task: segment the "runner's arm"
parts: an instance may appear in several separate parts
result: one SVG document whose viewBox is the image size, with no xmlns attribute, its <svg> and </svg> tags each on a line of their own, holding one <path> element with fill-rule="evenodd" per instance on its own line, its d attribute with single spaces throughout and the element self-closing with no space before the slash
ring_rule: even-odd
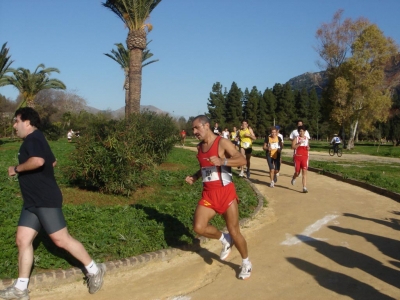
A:
<svg viewBox="0 0 400 300">
<path fill-rule="evenodd" d="M 218 151 L 219 153 L 219 157 L 214 156 L 210 157 L 210 162 L 217 166 L 224 166 L 222 165 L 233 167 L 241 166 L 246 164 L 246 160 L 244 156 L 238 151 L 237 151 L 235 147 L 230 141 L 225 139 L 221 139 L 219 143 Z"/>
<path fill-rule="evenodd" d="M 296 138 L 292 140 L 292 149 L 297 149 L 300 144 L 301 143 L 297 143 L 297 139 Z"/>
<path fill-rule="evenodd" d="M 198 170 L 196 173 L 191 176 L 187 176 L 185 180 L 187 183 L 191 184 L 195 183 L 198 179 L 199 178 L 201 177 L 201 170 Z"/>
<path fill-rule="evenodd" d="M 17 174 L 16 171 L 19 173 L 21 172 L 34 170 L 44 165 L 45 161 L 43 158 L 39 157 L 30 157 L 27 161 L 23 163 L 16 166 L 11 166 L 8 168 L 8 172 L 9 176 L 14 176 Z"/>
<path fill-rule="evenodd" d="M 256 140 L 256 136 L 255 136 L 253 131 L 252 128 L 249 128 L 250 134 L 250 136 L 247 136 L 253 140 Z"/>
</svg>

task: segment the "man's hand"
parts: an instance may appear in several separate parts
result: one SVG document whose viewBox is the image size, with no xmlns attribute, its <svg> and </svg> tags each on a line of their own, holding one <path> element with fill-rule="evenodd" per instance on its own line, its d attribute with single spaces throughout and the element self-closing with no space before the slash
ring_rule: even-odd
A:
<svg viewBox="0 0 400 300">
<path fill-rule="evenodd" d="M 187 183 L 191 185 L 194 184 L 194 183 L 197 179 L 193 176 L 187 176 L 185 180 Z"/>
<path fill-rule="evenodd" d="M 16 174 L 15 169 L 14 171 L 15 166 L 9 166 L 8 169 L 8 175 L 11 176 L 15 176 Z"/>
</svg>

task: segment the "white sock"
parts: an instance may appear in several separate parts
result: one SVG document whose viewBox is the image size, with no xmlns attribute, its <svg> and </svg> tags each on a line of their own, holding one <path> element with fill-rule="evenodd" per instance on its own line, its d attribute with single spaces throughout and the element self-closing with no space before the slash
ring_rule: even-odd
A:
<svg viewBox="0 0 400 300">
<path fill-rule="evenodd" d="M 87 266 L 85 266 L 86 269 L 89 274 L 97 274 L 98 270 L 97 264 L 92 260 L 90 264 Z"/>
<path fill-rule="evenodd" d="M 18 278 L 16 283 L 15 286 L 18 289 L 22 291 L 26 290 L 28 286 L 29 280 L 29 278 Z"/>
<path fill-rule="evenodd" d="M 249 264 L 250 262 L 249 258 L 248 257 L 244 259 L 242 259 L 242 263 L 245 264 Z"/>
</svg>

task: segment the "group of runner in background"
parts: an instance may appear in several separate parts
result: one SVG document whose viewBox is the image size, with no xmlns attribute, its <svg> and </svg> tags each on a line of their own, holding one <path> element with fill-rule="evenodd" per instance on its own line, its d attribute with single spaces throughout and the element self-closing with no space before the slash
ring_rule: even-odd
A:
<svg viewBox="0 0 400 300">
<path fill-rule="evenodd" d="M 290 146 L 293 150 L 293 159 L 295 171 L 291 180 L 291 184 L 295 185 L 296 179 L 300 177 L 302 178 L 303 193 L 308 193 L 307 184 L 307 172 L 309 163 L 310 135 L 303 124 L 302 120 L 298 120 L 296 128 L 290 133 L 289 138 L 291 143 Z M 223 131 L 216 122 L 212 130 L 214 134 L 230 140 L 236 148 L 246 159 L 246 165 L 237 168 L 240 170 L 239 176 L 250 178 L 250 164 L 252 149 L 252 145 L 256 137 L 251 127 L 246 120 L 243 120 L 240 128 L 235 127 L 230 131 L 226 126 Z M 283 136 L 280 132 L 280 126 L 276 125 L 269 129 L 264 140 L 263 149 L 266 153 L 266 158 L 270 172 L 270 187 L 273 188 L 278 180 L 282 159 L 281 154 L 284 144 L 284 140 Z M 340 145 L 341 141 L 336 133 L 331 142 L 335 149 Z M 187 137 L 185 133 L 180 137 Z"/>
<path fill-rule="evenodd" d="M 239 167 L 240 171 L 239 176 L 250 178 L 250 162 L 252 150 L 253 149 L 252 145 L 256 137 L 252 129 L 246 120 L 244 120 L 241 125 L 240 129 L 233 127 L 232 131 L 229 132 L 228 128 L 224 128 L 223 132 L 216 121 L 212 130 L 214 134 L 230 140 L 246 159 L 246 165 Z M 296 178 L 302 176 L 303 192 L 305 193 L 309 192 L 306 186 L 307 180 L 307 175 L 309 151 L 309 142 L 310 136 L 308 132 L 305 128 L 301 120 L 297 121 L 297 128 L 291 132 L 289 138 L 292 142 L 291 147 L 294 151 L 293 156 L 295 171 L 291 181 L 292 185 L 295 185 Z M 266 157 L 270 173 L 270 187 L 273 188 L 278 179 L 282 159 L 281 158 L 281 153 L 284 143 L 283 135 L 279 133 L 280 125 L 271 127 L 264 141 L 263 148 L 266 152 Z"/>
</svg>

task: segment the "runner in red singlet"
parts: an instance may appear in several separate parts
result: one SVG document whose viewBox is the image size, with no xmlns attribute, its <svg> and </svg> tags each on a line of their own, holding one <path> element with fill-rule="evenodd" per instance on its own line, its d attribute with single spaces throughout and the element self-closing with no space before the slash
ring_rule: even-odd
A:
<svg viewBox="0 0 400 300">
<path fill-rule="evenodd" d="M 309 138 L 305 135 L 306 131 L 304 125 L 298 127 L 299 136 L 294 137 L 292 144 L 292 149 L 294 149 L 294 157 L 295 171 L 290 184 L 295 185 L 296 178 L 300 175 L 300 170 L 302 171 L 302 175 L 303 193 L 309 193 L 306 186 L 307 180 L 307 172 L 309 160 Z"/>
<path fill-rule="evenodd" d="M 211 239 L 219 239 L 222 243 L 222 250 L 220 256 L 220 260 L 225 260 L 230 253 L 233 245 L 235 244 L 242 258 L 241 272 L 238 277 L 241 279 L 246 279 L 250 277 L 252 269 L 251 263 L 248 257 L 247 243 L 240 231 L 239 223 L 238 202 L 238 197 L 232 179 L 232 174 L 231 167 L 243 166 L 246 162 L 245 157 L 238 152 L 233 144 L 227 139 L 222 138 L 214 133 L 210 127 L 210 121 L 205 115 L 200 115 L 195 118 L 192 123 L 194 135 L 201 141 L 197 146 L 198 152 L 197 157 L 201 168 L 194 175 L 186 177 L 186 183 L 193 184 L 197 179 L 202 178 L 203 184 L 203 188 L 202 197 L 197 206 L 194 217 L 194 231 L 198 234 Z M 225 220 L 227 228 L 229 233 L 223 233 L 209 223 L 209 222 L 217 213 L 222 215 Z"/>
</svg>

